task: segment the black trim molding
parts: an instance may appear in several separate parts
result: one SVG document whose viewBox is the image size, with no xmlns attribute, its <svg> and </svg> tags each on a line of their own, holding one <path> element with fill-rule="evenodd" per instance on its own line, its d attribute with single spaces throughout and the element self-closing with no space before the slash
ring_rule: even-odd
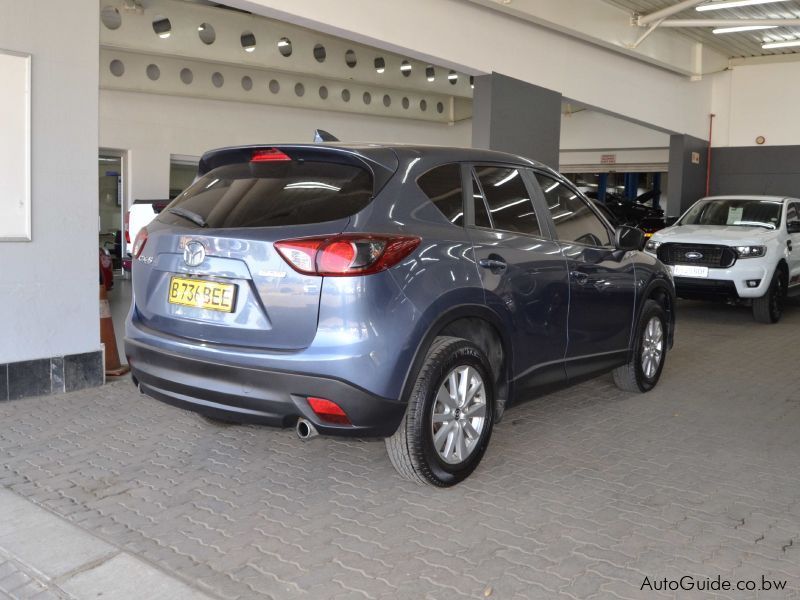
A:
<svg viewBox="0 0 800 600">
<path fill-rule="evenodd" d="M 92 352 L 10 363 L 0 364 L 0 400 L 14 400 L 28 397 L 60 394 L 102 385 L 104 381 L 104 363 L 102 351 Z"/>
</svg>

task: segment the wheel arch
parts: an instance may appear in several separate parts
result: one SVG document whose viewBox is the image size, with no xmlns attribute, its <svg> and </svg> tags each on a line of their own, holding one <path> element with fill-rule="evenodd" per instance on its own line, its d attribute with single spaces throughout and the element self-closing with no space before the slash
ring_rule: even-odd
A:
<svg viewBox="0 0 800 600">
<path fill-rule="evenodd" d="M 637 302 L 629 346 L 629 358 L 633 349 L 633 343 L 636 333 L 636 325 L 639 321 L 640 316 L 646 301 L 651 299 L 657 301 L 664 309 L 667 316 L 667 348 L 671 349 L 674 341 L 675 323 L 675 310 L 676 298 L 674 286 L 668 279 L 661 277 L 654 277 L 644 286 L 642 290 L 637 296 Z"/>
<path fill-rule="evenodd" d="M 406 402 L 423 363 L 433 342 L 438 336 L 447 335 L 466 339 L 476 344 L 486 355 L 491 365 L 494 378 L 495 398 L 495 420 L 499 422 L 512 391 L 511 366 L 513 362 L 513 349 L 510 337 L 506 333 L 506 326 L 500 317 L 485 305 L 468 304 L 453 307 L 436 316 L 427 328 L 418 345 L 405 378 L 402 391 L 402 397 Z"/>
<path fill-rule="evenodd" d="M 787 261 L 785 257 L 781 257 L 776 265 L 775 272 L 781 271 L 785 279 L 784 284 L 788 285 L 789 270 L 789 266 Z"/>
</svg>

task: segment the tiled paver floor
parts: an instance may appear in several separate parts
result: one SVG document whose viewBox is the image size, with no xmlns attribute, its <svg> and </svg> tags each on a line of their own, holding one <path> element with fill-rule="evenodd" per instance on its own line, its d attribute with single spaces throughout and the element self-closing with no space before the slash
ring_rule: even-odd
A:
<svg viewBox="0 0 800 600">
<path fill-rule="evenodd" d="M 681 302 L 676 344 L 657 390 L 642 396 L 619 392 L 607 376 L 535 400 L 508 413 L 496 430 L 483 464 L 467 482 L 448 490 L 419 487 L 396 477 L 381 442 L 319 438 L 303 444 L 292 431 L 246 426 L 220 426 L 138 394 L 127 381 L 69 395 L 0 403 L 0 484 L 59 514 L 78 526 L 220 598 L 584 598 L 654 598 L 663 594 L 639 590 L 644 580 L 684 577 L 788 581 L 785 592 L 758 593 L 759 598 L 800 597 L 800 306 L 790 307 L 782 323 L 771 327 L 754 323 L 747 309 Z M 716 597 L 755 598 L 757 592 L 722 592 Z"/>
</svg>

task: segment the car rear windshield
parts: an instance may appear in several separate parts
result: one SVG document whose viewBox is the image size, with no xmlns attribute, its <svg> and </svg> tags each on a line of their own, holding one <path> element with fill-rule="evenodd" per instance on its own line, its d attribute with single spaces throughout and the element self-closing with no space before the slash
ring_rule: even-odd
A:
<svg viewBox="0 0 800 600">
<path fill-rule="evenodd" d="M 681 219 L 680 224 L 685 225 L 751 226 L 757 226 L 775 230 L 780 225 L 782 202 L 773 200 L 755 199 L 742 199 L 728 198 L 702 201 L 692 207 L 688 213 Z"/>
<path fill-rule="evenodd" d="M 330 162 L 300 161 L 293 160 L 284 162 L 240 163 L 221 166 L 205 174 L 178 196 L 158 218 L 169 223 L 191 220 L 213 228 L 239 228 L 309 224 L 335 220 L 351 216 L 367 206 L 373 195 L 373 178 L 367 168 Z"/>
</svg>

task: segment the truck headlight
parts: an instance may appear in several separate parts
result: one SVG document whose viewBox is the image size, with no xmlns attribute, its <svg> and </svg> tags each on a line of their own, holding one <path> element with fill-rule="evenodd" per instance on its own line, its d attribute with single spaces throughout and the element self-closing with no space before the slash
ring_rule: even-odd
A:
<svg viewBox="0 0 800 600">
<path fill-rule="evenodd" d="M 647 241 L 645 247 L 645 251 L 655 254 L 657 250 L 662 243 L 662 242 L 651 239 Z"/>
<path fill-rule="evenodd" d="M 733 249 L 735 249 L 738 258 L 742 258 L 763 257 L 766 252 L 766 246 L 737 246 Z"/>
</svg>

